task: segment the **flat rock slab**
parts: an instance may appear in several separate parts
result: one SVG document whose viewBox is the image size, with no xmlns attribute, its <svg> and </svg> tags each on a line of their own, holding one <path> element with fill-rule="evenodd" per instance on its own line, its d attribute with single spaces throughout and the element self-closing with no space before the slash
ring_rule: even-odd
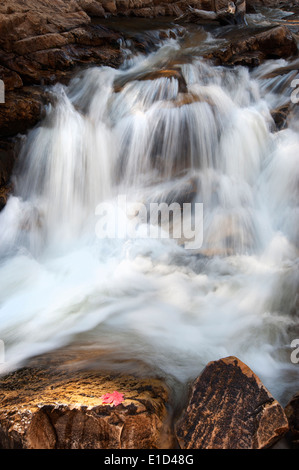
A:
<svg viewBox="0 0 299 470">
<path fill-rule="evenodd" d="M 229 357 L 208 364 L 202 373 L 193 383 L 190 400 L 186 410 L 180 418 L 176 425 L 176 435 L 181 449 L 260 449 L 270 447 L 288 431 L 288 422 L 283 409 L 280 405 L 271 395 L 256 375 L 243 363 L 235 357 Z"/>
<path fill-rule="evenodd" d="M 97 370 L 76 370 L 69 364 L 49 363 L 46 355 L 33 364 L 0 378 L 0 448 L 9 449 L 13 448 L 38 449 L 154 449 L 166 445 L 167 429 L 165 425 L 168 391 L 163 381 L 154 378 L 142 379 L 127 375 L 102 373 Z M 119 404 L 104 404 L 103 395 L 110 394 L 115 391 L 123 395 L 123 401 Z"/>
</svg>

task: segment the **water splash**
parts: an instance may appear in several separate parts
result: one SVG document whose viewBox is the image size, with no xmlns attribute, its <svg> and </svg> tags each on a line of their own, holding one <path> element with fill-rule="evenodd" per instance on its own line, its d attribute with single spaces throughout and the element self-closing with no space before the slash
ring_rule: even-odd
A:
<svg viewBox="0 0 299 470">
<path fill-rule="evenodd" d="M 154 53 L 137 57 L 120 71 L 106 67 L 89 69 L 75 78 L 68 87 L 56 86 L 52 91 L 56 101 L 48 108 L 45 120 L 29 134 L 23 147 L 15 177 L 15 191 L 1 215 L 1 303 L 0 336 L 5 341 L 7 365 L 11 368 L 30 356 L 70 344 L 76 344 L 99 351 L 99 358 L 106 350 L 116 363 L 127 359 L 127 368 L 137 358 L 150 366 L 183 382 L 197 375 L 207 362 L 228 355 L 235 355 L 252 367 L 276 397 L 285 399 L 298 385 L 298 370 L 290 361 L 290 343 L 298 332 L 298 228 L 299 135 L 292 128 L 276 133 L 271 115 L 272 97 L 265 92 L 264 69 L 252 76 L 243 68 L 228 69 L 212 66 L 195 57 L 187 63 L 181 60 L 182 52 L 179 41 L 171 40 Z M 173 240 L 148 239 L 141 225 L 135 238 L 97 240 L 95 208 L 101 202 L 114 200 L 123 193 L 132 201 L 146 203 L 150 201 L 195 201 L 204 203 L 204 244 L 197 253 L 189 252 Z"/>
</svg>

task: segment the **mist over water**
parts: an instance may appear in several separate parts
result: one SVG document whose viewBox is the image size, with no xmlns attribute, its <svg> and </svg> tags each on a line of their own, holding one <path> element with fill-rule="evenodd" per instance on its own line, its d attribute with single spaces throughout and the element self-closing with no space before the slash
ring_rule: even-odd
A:
<svg viewBox="0 0 299 470">
<path fill-rule="evenodd" d="M 129 54 L 122 68 L 96 67 L 86 70 L 73 79 L 68 87 L 57 85 L 52 89 L 53 103 L 48 107 L 46 117 L 24 140 L 15 174 L 15 189 L 0 217 L 1 286 L 0 295 L 0 336 L 5 342 L 6 366 L 12 369 L 34 355 L 72 344 L 104 352 L 129 372 L 134 360 L 143 362 L 158 372 L 184 382 L 198 375 L 207 362 L 231 355 L 237 356 L 253 369 L 275 397 L 284 401 L 298 388 L 298 366 L 290 361 L 292 339 L 299 338 L 298 315 L 299 137 L 296 114 L 288 128 L 277 132 L 270 111 L 291 97 L 288 80 L 279 83 L 279 94 L 275 94 L 272 78 L 265 78 L 268 72 L 285 64 L 269 62 L 251 74 L 244 67 L 228 68 L 213 66 L 203 61 L 192 47 L 173 39 L 162 43 L 156 51 L 146 56 Z M 194 252 L 175 240 L 148 237 L 145 220 L 138 226 L 134 237 L 101 239 L 96 236 L 97 206 L 107 201 L 116 209 L 107 216 L 118 217 L 117 198 L 124 195 L 131 204 L 180 201 L 204 204 L 203 245 Z M 208 34 L 205 42 L 210 45 L 213 40 Z"/>
</svg>

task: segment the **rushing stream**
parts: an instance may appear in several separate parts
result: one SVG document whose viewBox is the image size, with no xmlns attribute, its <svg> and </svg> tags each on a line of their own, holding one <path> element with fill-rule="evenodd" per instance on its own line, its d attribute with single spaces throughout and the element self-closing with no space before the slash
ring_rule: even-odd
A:
<svg viewBox="0 0 299 470">
<path fill-rule="evenodd" d="M 24 138 L 14 178 L 15 189 L 0 217 L 1 290 L 0 295 L 0 336 L 5 344 L 6 367 L 15 367 L 34 355 L 72 344 L 95 353 L 128 372 L 142 364 L 161 374 L 183 383 L 195 377 L 209 361 L 230 355 L 236 355 L 254 370 L 275 397 L 285 402 L 298 389 L 299 365 L 291 362 L 291 342 L 299 336 L 298 322 L 299 250 L 299 118 L 294 111 L 283 131 L 276 130 L 270 111 L 291 101 L 290 81 L 297 77 L 293 69 L 283 75 L 272 73 L 291 64 L 283 60 L 267 62 L 250 73 L 245 67 L 226 68 L 212 65 L 201 58 L 202 51 L 219 45 L 212 33 L 195 26 L 189 36 L 183 27 L 172 25 L 170 37 L 161 39 L 158 30 L 147 31 L 156 45 L 152 53 L 133 53 L 129 43 L 123 45 L 124 65 L 118 70 L 107 67 L 93 67 L 77 75 L 68 86 L 57 85 L 52 89 L 53 101 L 44 120 Z M 187 249 L 182 240 L 149 236 L 146 221 L 142 219 L 131 236 L 102 238 L 97 231 L 100 203 L 109 203 L 108 223 L 115 220 L 120 228 L 127 223 L 118 205 L 125 197 L 134 211 L 151 202 L 182 202 L 203 203 L 203 243 L 194 250 Z"/>
</svg>

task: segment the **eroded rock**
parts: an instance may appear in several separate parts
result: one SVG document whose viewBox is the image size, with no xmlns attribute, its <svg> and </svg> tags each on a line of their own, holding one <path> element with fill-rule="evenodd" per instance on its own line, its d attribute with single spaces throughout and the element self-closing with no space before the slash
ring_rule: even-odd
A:
<svg viewBox="0 0 299 470">
<path fill-rule="evenodd" d="M 165 445 L 168 434 L 166 420 L 166 405 L 168 398 L 168 390 L 163 381 L 154 378 L 144 379 L 116 373 L 110 375 L 92 368 L 87 370 L 72 368 L 70 363 L 64 360 L 60 361 L 61 356 L 56 357 L 54 362 L 49 356 L 43 356 L 25 368 L 6 375 L 0 379 L 0 395 L 1 399 L 0 416 L 0 448 L 53 449 L 135 449 L 155 449 Z M 123 394 L 125 400 L 116 406 L 103 403 L 102 396 L 115 390 Z"/>
<path fill-rule="evenodd" d="M 288 431 L 288 422 L 283 409 L 264 386 L 256 375 L 243 363 L 235 357 L 229 357 L 208 364 L 202 373 L 193 384 L 188 406 L 176 425 L 176 433 L 181 449 L 261 449 L 270 447 Z"/>
<path fill-rule="evenodd" d="M 272 28 L 266 28 L 266 30 L 260 32 L 247 30 L 241 31 L 234 35 L 226 37 L 228 44 L 206 56 L 206 58 L 215 59 L 221 64 L 234 65 L 242 65 L 257 66 L 267 59 L 288 58 L 296 55 L 298 51 L 296 40 L 290 30 L 285 26 L 277 26 Z"/>
<path fill-rule="evenodd" d="M 288 419 L 290 428 L 290 432 L 288 436 L 290 441 L 293 448 L 299 449 L 299 391 L 289 402 L 285 408 L 285 412 Z"/>
</svg>

